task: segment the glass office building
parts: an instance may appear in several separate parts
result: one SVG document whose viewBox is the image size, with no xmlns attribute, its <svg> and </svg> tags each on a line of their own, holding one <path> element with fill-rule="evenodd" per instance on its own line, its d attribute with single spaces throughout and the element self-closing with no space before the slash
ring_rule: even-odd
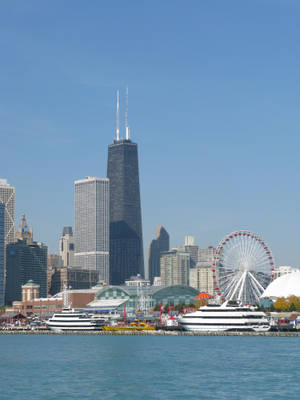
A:
<svg viewBox="0 0 300 400">
<path fill-rule="evenodd" d="M 162 252 L 169 250 L 169 235 L 165 228 L 161 226 L 156 226 L 156 238 L 152 241 L 148 250 L 148 276 L 152 285 L 155 277 L 160 277 L 161 273 L 160 272 L 160 257 Z"/>
<path fill-rule="evenodd" d="M 7 179 L 0 179 L 0 202 L 5 204 L 5 242 L 6 244 L 14 242 L 14 224 L 15 202 L 15 188 L 7 183 Z"/>
<path fill-rule="evenodd" d="M 110 181 L 110 283 L 116 285 L 124 283 L 126 279 L 138 274 L 144 277 L 143 243 L 140 193 L 137 144 L 128 139 L 116 139 L 113 144 L 109 145 L 108 152 L 108 157 L 107 176 Z"/>
<path fill-rule="evenodd" d="M 5 300 L 5 304 L 10 304 L 14 301 L 20 301 L 22 298 L 22 291 L 21 286 L 27 283 L 30 279 L 40 286 L 40 297 L 47 297 L 47 247 L 41 243 L 34 242 L 28 245 L 26 239 L 22 239 L 14 243 L 8 244 L 6 248 L 6 277 Z"/>
</svg>

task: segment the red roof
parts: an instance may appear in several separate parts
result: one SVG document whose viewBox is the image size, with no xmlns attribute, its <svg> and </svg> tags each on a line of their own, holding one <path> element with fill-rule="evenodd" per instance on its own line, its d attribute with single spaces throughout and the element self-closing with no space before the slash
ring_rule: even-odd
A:
<svg viewBox="0 0 300 400">
<path fill-rule="evenodd" d="M 196 299 L 210 299 L 213 297 L 207 293 L 203 292 L 200 293 L 200 294 L 193 298 Z"/>
</svg>

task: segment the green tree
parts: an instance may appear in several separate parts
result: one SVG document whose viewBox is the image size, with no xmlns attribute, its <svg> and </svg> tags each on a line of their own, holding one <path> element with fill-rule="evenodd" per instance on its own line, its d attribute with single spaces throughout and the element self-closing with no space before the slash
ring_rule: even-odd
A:
<svg viewBox="0 0 300 400">
<path fill-rule="evenodd" d="M 162 304 L 156 304 L 153 309 L 153 311 L 160 311 L 161 305 Z"/>
<path fill-rule="evenodd" d="M 289 311 L 296 311 L 296 307 L 294 303 L 291 303 L 289 306 Z"/>
</svg>

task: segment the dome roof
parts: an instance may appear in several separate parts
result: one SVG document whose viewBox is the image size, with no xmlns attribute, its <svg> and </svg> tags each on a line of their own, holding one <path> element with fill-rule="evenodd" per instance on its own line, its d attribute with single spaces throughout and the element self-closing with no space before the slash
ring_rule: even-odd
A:
<svg viewBox="0 0 300 400">
<path fill-rule="evenodd" d="M 288 297 L 294 295 L 300 298 L 300 269 L 299 271 L 283 275 L 271 282 L 265 290 L 261 297 L 262 298 L 266 297 L 273 298 L 284 297 Z"/>
<path fill-rule="evenodd" d="M 35 283 L 34 282 L 31 278 L 27 283 L 22 286 L 30 287 L 35 286 L 33 287 L 38 286 L 40 285 Z"/>
</svg>

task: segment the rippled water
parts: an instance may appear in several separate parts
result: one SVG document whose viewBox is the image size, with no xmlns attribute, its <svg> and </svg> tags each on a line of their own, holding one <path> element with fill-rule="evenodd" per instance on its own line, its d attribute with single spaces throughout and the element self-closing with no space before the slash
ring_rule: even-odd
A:
<svg viewBox="0 0 300 400">
<path fill-rule="evenodd" d="M 42 336 L 4 335 L 0 337 L 1 359 L 0 363 L 1 383 L 0 399 L 32 400 L 37 399 L 104 399 L 130 400 L 141 399 L 258 399 L 299 399 L 300 372 L 300 338 L 232 337 L 160 337 L 138 336 L 72 336 L 46 335 Z"/>
</svg>

